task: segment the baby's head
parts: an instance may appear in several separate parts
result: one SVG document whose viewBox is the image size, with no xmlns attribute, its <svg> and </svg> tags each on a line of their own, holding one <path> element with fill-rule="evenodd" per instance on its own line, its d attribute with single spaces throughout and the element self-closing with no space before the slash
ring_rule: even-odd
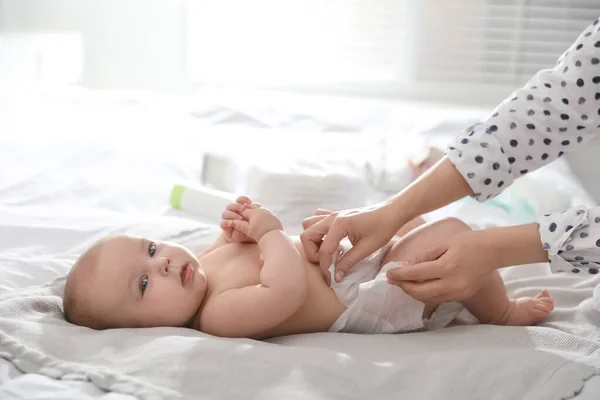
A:
<svg viewBox="0 0 600 400">
<path fill-rule="evenodd" d="M 66 280 L 63 302 L 66 319 L 72 323 L 96 329 L 167 326 L 187 326 L 198 312 L 206 293 L 206 277 L 196 256 L 184 247 L 173 243 L 154 241 L 139 237 L 126 235 L 119 235 L 105 238 L 96 243 L 80 256 L 73 267 Z"/>
</svg>

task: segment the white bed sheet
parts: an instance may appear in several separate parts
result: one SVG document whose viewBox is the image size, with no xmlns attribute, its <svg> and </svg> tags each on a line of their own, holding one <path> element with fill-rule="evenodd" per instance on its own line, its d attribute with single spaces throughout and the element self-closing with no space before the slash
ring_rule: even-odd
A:
<svg viewBox="0 0 600 400">
<path fill-rule="evenodd" d="M 92 241 L 109 233 L 130 232 L 163 238 L 182 240 L 191 247 L 209 242 L 218 234 L 216 220 L 198 220 L 169 209 L 168 198 L 171 185 L 178 182 L 198 181 L 202 170 L 202 153 L 210 143 L 211 128 L 217 126 L 237 127 L 243 136 L 245 127 L 276 129 L 308 129 L 312 131 L 346 133 L 350 137 L 362 138 L 366 135 L 383 132 L 393 139 L 402 131 L 422 133 L 413 143 L 443 144 L 450 134 L 483 115 L 484 110 L 441 109 L 433 105 L 371 102 L 340 99 L 285 96 L 214 94 L 183 98 L 169 98 L 137 93 L 96 92 L 75 89 L 27 96 L 0 94 L 0 291 L 41 284 L 66 273 L 81 250 Z M 36 374 L 21 375 L 10 363 L 0 359 L 0 397 L 11 399 L 131 399 L 124 395 L 103 392 L 90 383 L 58 381 Z M 564 164 L 558 163 L 544 171 L 573 191 L 574 203 L 590 205 L 594 203 Z M 600 377 L 588 383 L 579 397 L 600 396 Z M 387 145 L 390 158 L 403 156 L 407 149 Z"/>
<path fill-rule="evenodd" d="M 172 118 L 166 111 L 160 114 L 148 111 L 122 97 L 117 101 L 99 95 L 80 95 L 39 97 L 1 99 L 0 116 L 0 291 L 41 284 L 66 273 L 79 252 L 91 241 L 111 232 L 129 231 L 164 237 L 170 229 L 175 236 L 193 231 L 209 238 L 194 242 L 208 241 L 216 231 L 216 226 L 176 217 L 177 213 L 169 210 L 168 198 L 171 186 L 177 182 L 200 179 L 202 156 L 195 124 L 186 123 L 185 118 Z M 33 399 L 130 399 L 132 397 L 114 393 L 107 394 L 90 383 L 63 382 L 34 374 L 22 375 L 3 358 L 0 362 L 0 398 Z"/>
</svg>

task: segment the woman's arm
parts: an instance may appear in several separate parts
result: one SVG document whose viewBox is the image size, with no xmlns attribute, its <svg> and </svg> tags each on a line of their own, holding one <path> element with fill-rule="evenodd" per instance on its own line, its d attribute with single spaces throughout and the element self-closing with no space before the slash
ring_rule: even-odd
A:
<svg viewBox="0 0 600 400">
<path fill-rule="evenodd" d="M 384 205 L 390 220 L 398 225 L 398 230 L 406 223 L 415 218 L 427 213 L 438 209 L 464 197 L 473 194 L 472 189 L 462 175 L 446 156 L 431 168 L 396 195 L 389 199 Z"/>
<path fill-rule="evenodd" d="M 314 215 L 303 222 L 304 231 L 300 236 L 306 254 L 309 260 L 320 264 L 325 279 L 329 282 L 329 267 L 342 239 L 347 236 L 354 246 L 336 262 L 336 280 L 341 281 L 346 273 L 358 262 L 382 247 L 408 222 L 421 215 L 434 210 L 472 193 L 470 188 L 461 175 L 447 159 L 443 158 L 437 164 L 398 194 L 385 202 L 372 207 L 337 212 L 326 215 Z"/>
<path fill-rule="evenodd" d="M 407 260 L 407 265 L 388 271 L 389 282 L 399 286 L 410 295 L 422 302 L 442 302 L 467 299 L 475 292 L 494 269 L 515 265 L 529 264 L 549 261 L 552 272 L 563 272 L 579 274 L 597 274 L 600 269 L 600 206 L 588 209 L 584 207 L 575 207 L 564 211 L 546 215 L 540 219 L 538 223 L 465 232 L 446 238 L 413 260 Z"/>
<path fill-rule="evenodd" d="M 489 278 L 491 272 L 504 266 L 539 262 L 547 260 L 547 255 L 540 242 L 536 223 L 520 226 L 485 229 L 477 231 L 467 231 L 443 238 L 434 246 L 403 266 L 387 271 L 387 277 L 389 282 L 398 286 L 415 299 L 425 302 L 438 304 L 443 302 L 464 300 L 472 297 Z"/>
<path fill-rule="evenodd" d="M 517 178 L 558 158 L 565 152 L 580 149 L 600 128 L 600 24 L 598 20 L 585 30 L 574 44 L 559 60 L 555 68 L 541 71 L 532 78 L 529 83 L 498 106 L 489 118 L 469 129 L 454 140 L 446 157 L 397 195 L 382 204 L 357 210 L 347 210 L 324 217 L 320 220 L 312 219 L 301 237 L 307 255 L 311 261 L 320 262 L 325 273 L 340 242 L 345 236 L 349 237 L 354 247 L 336 263 L 336 275 L 344 275 L 359 261 L 387 243 L 392 236 L 406 223 L 417 216 L 439 208 L 469 194 L 483 201 L 497 195 Z"/>
<path fill-rule="evenodd" d="M 539 232 L 542 247 L 547 251 L 551 269 L 554 272 L 585 273 L 598 274 L 600 266 L 600 207 L 587 208 L 580 206 L 560 212 L 545 215 L 538 220 Z"/>
<path fill-rule="evenodd" d="M 559 59 L 553 68 L 540 71 L 523 87 L 516 91 L 497 107 L 487 119 L 469 128 L 455 139 L 449 148 L 448 157 L 469 184 L 478 200 L 484 201 L 497 195 L 516 179 L 553 161 L 566 152 L 576 151 L 584 147 L 600 128 L 600 24 L 597 19 L 593 24 L 586 28 L 575 42 Z"/>
</svg>

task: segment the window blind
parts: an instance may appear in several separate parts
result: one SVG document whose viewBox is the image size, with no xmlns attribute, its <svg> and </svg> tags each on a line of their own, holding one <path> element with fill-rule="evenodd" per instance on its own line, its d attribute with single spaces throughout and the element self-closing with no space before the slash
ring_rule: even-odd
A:
<svg viewBox="0 0 600 400">
<path fill-rule="evenodd" d="M 362 93 L 375 95 L 379 93 L 394 94 L 428 92 L 435 97 L 445 90 L 456 92 L 458 87 L 469 86 L 477 93 L 487 86 L 514 88 L 522 84 L 540 69 L 551 67 L 585 27 L 600 15 L 600 0 L 269 0 L 197 0 L 188 2 L 187 19 L 187 65 L 190 76 L 196 82 L 265 87 L 298 87 L 350 89 L 359 88 Z"/>
<path fill-rule="evenodd" d="M 424 3 L 422 29 L 420 35 L 418 65 L 416 79 L 420 81 L 454 81 L 487 84 L 521 85 L 541 69 L 552 67 L 558 58 L 576 39 L 584 28 L 600 15 L 600 0 L 465 0 L 459 1 L 429 0 Z"/>
</svg>

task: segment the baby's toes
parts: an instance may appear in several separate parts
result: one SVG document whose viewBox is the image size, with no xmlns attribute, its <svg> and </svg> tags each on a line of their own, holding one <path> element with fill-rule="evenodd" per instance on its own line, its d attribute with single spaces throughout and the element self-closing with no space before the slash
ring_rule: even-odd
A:
<svg viewBox="0 0 600 400">
<path fill-rule="evenodd" d="M 536 296 L 537 300 L 538 299 L 550 298 L 550 294 L 549 293 L 545 288 L 541 293 Z"/>
<path fill-rule="evenodd" d="M 544 311 L 545 312 L 549 312 L 553 310 L 554 306 L 553 302 L 550 300 L 551 301 L 545 300 L 541 300 L 537 302 L 535 309 Z"/>
<path fill-rule="evenodd" d="M 550 312 L 550 311 L 543 310 L 539 309 L 532 309 L 534 310 L 530 310 L 529 315 L 539 322 L 540 321 L 546 318 Z"/>
<path fill-rule="evenodd" d="M 538 300 L 540 303 L 550 305 L 548 306 L 554 307 L 554 303 L 553 299 L 549 297 L 545 297 Z"/>
</svg>

